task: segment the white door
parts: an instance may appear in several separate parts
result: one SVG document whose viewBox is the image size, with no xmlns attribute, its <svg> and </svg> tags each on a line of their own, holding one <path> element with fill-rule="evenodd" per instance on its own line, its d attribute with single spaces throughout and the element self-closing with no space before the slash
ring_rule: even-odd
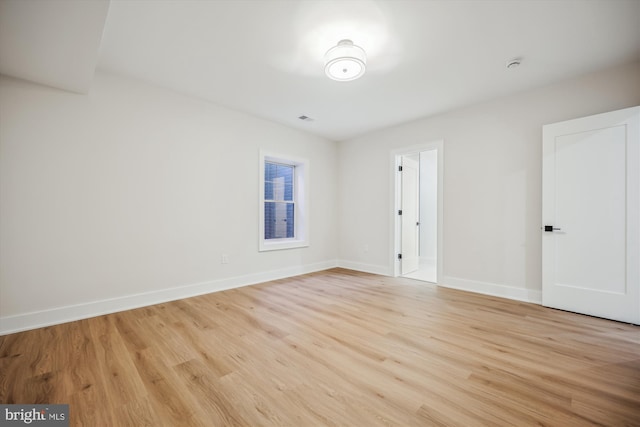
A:
<svg viewBox="0 0 640 427">
<path fill-rule="evenodd" d="M 543 271 L 542 301 L 545 306 L 627 322 L 640 324 L 640 106 L 544 126 L 543 131 L 543 219 L 542 263 Z"/>
<path fill-rule="evenodd" d="M 401 271 L 402 275 L 415 271 L 419 268 L 419 240 L 418 238 L 419 230 L 419 160 L 418 155 L 402 157 L 402 187 L 401 246 L 402 250 Z"/>
</svg>

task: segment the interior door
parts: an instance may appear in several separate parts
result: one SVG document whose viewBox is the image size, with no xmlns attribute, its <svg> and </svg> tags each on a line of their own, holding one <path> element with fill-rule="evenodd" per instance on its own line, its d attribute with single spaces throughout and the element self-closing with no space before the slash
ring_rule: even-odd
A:
<svg viewBox="0 0 640 427">
<path fill-rule="evenodd" d="M 402 157 L 402 188 L 401 245 L 402 249 L 401 272 L 403 275 L 416 271 L 419 267 L 419 159 L 418 155 Z"/>
<path fill-rule="evenodd" d="M 640 324 L 640 107 L 626 109 L 549 125 L 543 127 L 543 223 L 542 260 L 543 274 L 542 301 L 545 306 L 627 322 Z"/>
</svg>

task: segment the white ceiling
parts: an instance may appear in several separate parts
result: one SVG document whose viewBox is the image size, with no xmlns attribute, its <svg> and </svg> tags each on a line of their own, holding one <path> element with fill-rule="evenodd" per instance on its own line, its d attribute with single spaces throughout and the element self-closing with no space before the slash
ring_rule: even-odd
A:
<svg viewBox="0 0 640 427">
<path fill-rule="evenodd" d="M 109 6 L 108 1 L 86 1 L 60 0 L 46 1 L 22 0 L 0 0 L 0 73 L 75 92 L 86 93 L 90 88 L 97 62 L 103 29 Z"/>
<path fill-rule="evenodd" d="M 127 75 L 335 140 L 347 139 L 373 130 L 531 88 L 603 68 L 640 59 L 640 0 L 386 0 L 295 1 L 291 0 L 83 0 L 0 0 L 0 73 L 83 93 L 89 90 L 95 68 Z M 326 51 L 342 38 L 350 38 L 368 52 L 367 74 L 354 82 L 335 82 L 324 77 L 322 57 Z M 506 70 L 506 61 L 522 56 L 522 65 L 514 70 Z M 299 115 L 310 116 L 314 121 L 300 121 Z"/>
</svg>

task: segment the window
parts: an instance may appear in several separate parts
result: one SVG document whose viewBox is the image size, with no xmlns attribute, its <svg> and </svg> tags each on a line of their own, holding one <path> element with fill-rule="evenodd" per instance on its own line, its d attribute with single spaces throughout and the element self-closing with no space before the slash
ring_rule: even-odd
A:
<svg viewBox="0 0 640 427">
<path fill-rule="evenodd" d="M 294 159 L 271 155 L 261 152 L 260 161 L 260 205 L 259 250 L 264 251 L 308 246 L 307 232 L 306 187 L 307 160 Z"/>
<path fill-rule="evenodd" d="M 264 192 L 264 209 L 265 213 L 264 232 L 264 238 L 267 240 L 281 238 L 294 238 L 295 212 L 294 188 L 295 166 L 291 165 L 265 161 Z"/>
</svg>

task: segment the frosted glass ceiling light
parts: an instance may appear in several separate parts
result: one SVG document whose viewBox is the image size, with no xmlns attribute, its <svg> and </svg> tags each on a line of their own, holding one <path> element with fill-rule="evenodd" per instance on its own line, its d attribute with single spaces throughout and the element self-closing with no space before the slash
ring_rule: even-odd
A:
<svg viewBox="0 0 640 427">
<path fill-rule="evenodd" d="M 354 45 L 352 41 L 346 39 L 338 42 L 338 44 L 327 51 L 324 58 L 325 62 L 325 72 L 328 77 L 337 81 L 349 81 L 354 80 L 362 76 L 365 72 L 366 58 L 365 52 L 361 47 Z"/>
</svg>

